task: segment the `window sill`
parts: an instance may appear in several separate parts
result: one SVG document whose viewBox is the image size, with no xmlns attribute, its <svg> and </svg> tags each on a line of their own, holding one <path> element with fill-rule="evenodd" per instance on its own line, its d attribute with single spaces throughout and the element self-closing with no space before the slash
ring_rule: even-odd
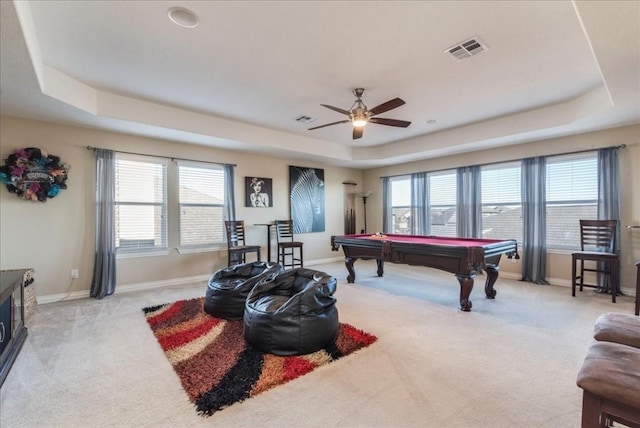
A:
<svg viewBox="0 0 640 428">
<path fill-rule="evenodd" d="M 224 249 L 226 249 L 226 245 L 224 246 L 199 247 L 194 247 L 190 248 L 188 247 L 177 248 L 176 251 L 180 254 L 191 254 L 209 252 L 220 251 Z"/>
<path fill-rule="evenodd" d="M 135 258 L 150 257 L 165 256 L 169 254 L 170 251 L 167 247 L 167 249 L 148 251 L 128 252 L 116 253 L 116 259 L 126 259 Z"/>
<path fill-rule="evenodd" d="M 571 254 L 577 251 L 579 251 L 579 249 L 548 249 L 545 251 L 549 254 L 572 255 Z"/>
</svg>

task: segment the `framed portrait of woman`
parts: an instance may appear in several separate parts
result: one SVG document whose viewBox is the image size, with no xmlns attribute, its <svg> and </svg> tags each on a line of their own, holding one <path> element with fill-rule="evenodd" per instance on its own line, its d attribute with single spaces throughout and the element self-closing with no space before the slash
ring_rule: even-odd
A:
<svg viewBox="0 0 640 428">
<path fill-rule="evenodd" d="M 246 196 L 245 207 L 251 207 L 264 208 L 273 206 L 272 197 L 272 178 L 254 177 L 245 177 L 245 182 Z"/>
</svg>

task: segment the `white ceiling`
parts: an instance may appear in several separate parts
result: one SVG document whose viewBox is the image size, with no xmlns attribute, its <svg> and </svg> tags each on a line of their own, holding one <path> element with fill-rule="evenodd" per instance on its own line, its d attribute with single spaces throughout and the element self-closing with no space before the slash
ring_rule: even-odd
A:
<svg viewBox="0 0 640 428">
<path fill-rule="evenodd" d="M 2 114 L 255 152 L 338 165 L 365 168 L 453 154 L 626 125 L 640 122 L 640 1 L 624 1 L 196 1 L 1 1 L 0 106 Z M 319 105 L 326 104 L 349 110 L 354 100 L 351 90 L 359 86 L 366 89 L 363 100 L 369 108 L 399 96 L 406 104 L 379 116 L 413 122 L 407 129 L 368 124 L 361 139 L 353 141 L 349 123 L 308 131 L 312 127 L 346 118 Z M 476 36 L 490 49 L 457 63 L 445 49 Z M 175 5 L 188 8 L 200 18 L 197 28 L 181 28 L 168 19 L 167 10 Z M 297 123 L 294 119 L 302 114 L 315 118 L 312 124 Z"/>
</svg>

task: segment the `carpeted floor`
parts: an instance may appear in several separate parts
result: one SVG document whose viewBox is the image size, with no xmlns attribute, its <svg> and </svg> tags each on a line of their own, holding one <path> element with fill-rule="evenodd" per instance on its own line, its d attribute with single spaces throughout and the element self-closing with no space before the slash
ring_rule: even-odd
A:
<svg viewBox="0 0 640 428">
<path fill-rule="evenodd" d="M 203 311 L 203 297 L 143 308 L 148 323 L 159 343 L 180 379 L 183 388 L 201 415 L 208 416 L 233 404 L 255 396 L 263 392 L 295 379 L 375 342 L 377 338 L 348 324 L 341 323 L 335 344 L 319 351 L 307 355 L 282 357 L 263 353 L 247 345 L 243 337 L 243 321 L 230 321 L 212 317 Z"/>
<path fill-rule="evenodd" d="M 117 294 L 101 300 L 88 299 L 39 305 L 27 324 L 29 332 L 26 342 L 0 391 L 0 428 L 85 428 L 89 427 L 148 428 L 204 427 L 327 428 L 576 428 L 580 426 L 582 395 L 575 379 L 593 337 L 593 323 L 602 312 L 633 313 L 634 297 L 622 296 L 612 305 L 610 297 L 587 290 L 572 297 L 570 287 L 542 286 L 500 276 L 496 284 L 497 299 L 485 299 L 481 276 L 472 292 L 473 312 L 462 312 L 458 306 L 459 286 L 454 274 L 416 266 L 386 264 L 384 278 L 377 277 L 375 260 L 356 262 L 356 284 L 347 284 L 344 261 L 312 266 L 338 278 L 336 295 L 340 320 L 376 335 L 379 339 L 372 346 L 205 418 L 198 415 L 143 315 L 141 308 L 205 296 L 206 282 Z"/>
</svg>

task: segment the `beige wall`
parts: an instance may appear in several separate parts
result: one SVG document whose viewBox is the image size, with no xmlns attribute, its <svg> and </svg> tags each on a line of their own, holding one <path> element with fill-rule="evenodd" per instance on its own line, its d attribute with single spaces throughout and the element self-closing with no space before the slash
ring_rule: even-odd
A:
<svg viewBox="0 0 640 428">
<path fill-rule="evenodd" d="M 94 223 L 93 200 L 94 184 L 93 153 L 85 147 L 90 146 L 157 155 L 236 164 L 236 187 L 237 217 L 245 220 L 247 225 L 288 217 L 288 165 L 295 165 L 325 169 L 326 229 L 324 233 L 303 234 L 297 237 L 305 243 L 305 260 L 310 262 L 341 258 L 343 254 L 330 251 L 330 235 L 343 234 L 344 181 L 352 180 L 358 183 L 356 190 L 374 190 L 367 204 L 367 223 L 370 232 L 381 230 L 382 217 L 380 177 L 422 171 L 440 170 L 459 166 L 504 161 L 536 155 L 548 155 L 623 144 L 628 146 L 621 151 L 622 193 L 622 224 L 640 225 L 640 125 L 507 147 L 363 171 L 252 154 L 81 128 L 0 116 L 0 155 L 3 160 L 15 148 L 37 147 L 57 156 L 71 165 L 67 190 L 44 203 L 23 201 L 4 189 L 0 189 L 0 269 L 32 267 L 36 270 L 36 289 L 39 297 L 48 296 L 52 299 L 87 295 L 90 288 L 94 249 Z M 226 262 L 226 251 L 180 254 L 176 253 L 174 238 L 169 244 L 175 248 L 166 256 L 118 260 L 117 284 L 122 287 L 134 284 L 161 283 L 188 277 L 203 277 L 224 266 Z M 244 176 L 273 177 L 274 208 L 244 208 Z M 622 286 L 629 289 L 635 280 L 634 262 L 640 259 L 640 229 L 622 228 Z M 554 253 L 549 255 L 547 277 L 555 283 L 564 284 L 570 282 L 570 255 Z M 248 242 L 262 243 L 266 255 L 266 230 L 262 227 L 249 227 Z M 519 275 L 521 263 L 502 262 L 500 269 L 513 275 Z M 362 228 L 362 204 L 356 200 L 357 230 Z M 72 283 L 70 277 L 70 269 L 80 269 L 80 277 Z"/>
<path fill-rule="evenodd" d="M 39 297 L 48 296 L 51 300 L 67 296 L 80 297 L 88 294 L 90 288 L 94 250 L 94 166 L 93 153 L 87 146 L 163 156 L 236 164 L 236 216 L 248 225 L 247 242 L 261 244 L 266 259 L 266 228 L 252 225 L 289 217 L 288 182 L 288 166 L 292 165 L 325 169 L 325 232 L 295 235 L 304 243 L 305 260 L 310 262 L 341 258 L 341 254 L 330 250 L 330 236 L 344 233 L 343 225 L 344 181 L 351 180 L 361 184 L 361 171 L 357 170 L 185 144 L 75 127 L 4 117 L 0 117 L 0 155 L 3 160 L 16 148 L 36 147 L 58 156 L 71 166 L 67 182 L 68 188 L 55 197 L 43 203 L 22 200 L 4 189 L 0 189 L 0 269 L 31 267 L 35 269 L 35 286 Z M 170 255 L 117 260 L 117 286 L 123 286 L 168 282 L 182 278 L 205 276 L 226 265 L 226 247 L 221 251 L 190 254 L 180 254 L 175 250 L 176 238 L 174 233 L 169 242 Z M 273 178 L 273 208 L 244 208 L 244 177 L 253 175 Z M 70 277 L 70 269 L 79 269 L 80 277 L 72 283 Z"/>
<path fill-rule="evenodd" d="M 620 151 L 621 185 L 621 276 L 621 284 L 624 289 L 634 290 L 636 277 L 635 262 L 640 260 L 640 229 L 627 229 L 625 225 L 640 225 L 640 124 L 591 133 L 533 142 L 495 149 L 467 153 L 448 157 L 415 162 L 374 169 L 365 171 L 363 184 L 364 188 L 374 190 L 368 205 L 368 228 L 370 232 L 382 230 L 382 208 L 381 204 L 382 186 L 381 177 L 406 174 L 414 172 L 442 170 L 463 166 L 501 162 L 535 156 L 559 154 L 619 145 L 627 145 Z M 569 252 L 561 253 L 555 252 L 548 255 L 547 266 L 547 278 L 553 283 L 561 285 L 571 284 L 571 257 Z M 514 263 L 502 261 L 501 269 L 514 275 L 519 275 L 521 271 L 521 261 Z"/>
</svg>

